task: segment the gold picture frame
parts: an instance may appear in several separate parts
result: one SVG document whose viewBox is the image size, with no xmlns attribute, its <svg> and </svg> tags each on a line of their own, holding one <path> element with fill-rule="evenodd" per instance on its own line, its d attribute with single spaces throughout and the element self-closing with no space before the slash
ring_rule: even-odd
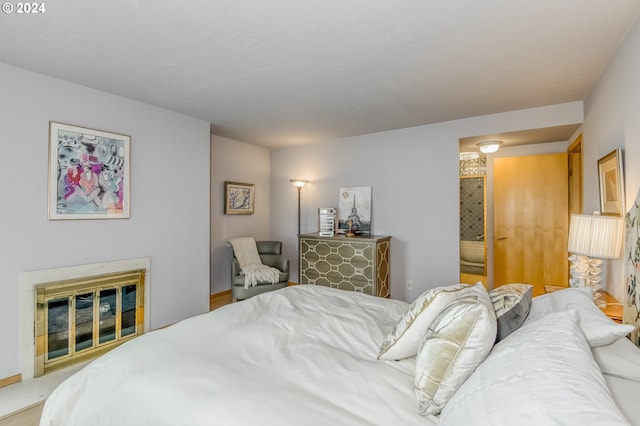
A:
<svg viewBox="0 0 640 426">
<path fill-rule="evenodd" d="M 225 181 L 225 195 L 224 214 L 235 215 L 250 214 L 254 213 L 255 184 Z"/>
<path fill-rule="evenodd" d="M 624 214 L 624 188 L 622 158 L 622 150 L 618 148 L 598 160 L 598 170 L 601 214 L 606 215 L 622 217 Z"/>
</svg>

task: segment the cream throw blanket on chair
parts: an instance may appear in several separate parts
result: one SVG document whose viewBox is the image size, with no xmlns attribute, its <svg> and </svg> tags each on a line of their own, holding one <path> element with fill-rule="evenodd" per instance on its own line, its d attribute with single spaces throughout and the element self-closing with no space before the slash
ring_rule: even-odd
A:
<svg viewBox="0 0 640 426">
<path fill-rule="evenodd" d="M 279 281 L 280 272 L 278 269 L 262 264 L 254 238 L 250 237 L 242 237 L 240 238 L 230 239 L 229 241 L 233 248 L 234 254 L 238 260 L 241 268 L 241 273 L 245 275 L 244 280 L 244 287 L 248 289 L 251 286 L 255 286 L 258 281 L 269 282 L 276 285 Z"/>
</svg>

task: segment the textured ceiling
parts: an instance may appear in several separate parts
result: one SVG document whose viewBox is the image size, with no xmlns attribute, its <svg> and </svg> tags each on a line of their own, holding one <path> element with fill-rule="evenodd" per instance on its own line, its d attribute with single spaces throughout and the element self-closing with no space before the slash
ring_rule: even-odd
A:
<svg viewBox="0 0 640 426">
<path fill-rule="evenodd" d="M 640 0 L 481 0 L 296 0 L 242 1 L 238 0 L 182 1 L 55 0 L 46 2 L 46 13 L 29 15 L 0 14 L 0 62 L 16 66 L 138 100 L 209 121 L 215 134 L 272 147 L 304 143 L 583 99 L 597 79 L 640 11 Z"/>
</svg>

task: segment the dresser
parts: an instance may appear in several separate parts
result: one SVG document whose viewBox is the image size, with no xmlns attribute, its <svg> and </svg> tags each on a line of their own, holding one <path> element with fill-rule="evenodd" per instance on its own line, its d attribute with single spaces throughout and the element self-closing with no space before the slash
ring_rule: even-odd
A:
<svg viewBox="0 0 640 426">
<path fill-rule="evenodd" d="M 299 283 L 321 285 L 344 290 L 355 291 L 381 297 L 390 297 L 390 236 L 373 235 L 349 237 L 338 235 L 330 237 L 321 236 L 317 233 L 299 235 Z"/>
</svg>

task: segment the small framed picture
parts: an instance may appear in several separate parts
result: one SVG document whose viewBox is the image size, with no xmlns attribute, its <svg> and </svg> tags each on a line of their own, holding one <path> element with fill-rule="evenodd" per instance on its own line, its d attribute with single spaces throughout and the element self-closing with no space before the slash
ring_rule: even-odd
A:
<svg viewBox="0 0 640 426">
<path fill-rule="evenodd" d="M 253 214 L 254 212 L 255 185 L 253 184 L 225 181 L 225 205 L 224 214 Z"/>
<path fill-rule="evenodd" d="M 621 149 L 617 149 L 598 160 L 598 169 L 600 196 L 601 214 L 608 215 L 623 217 L 624 213 L 624 185 L 623 178 L 622 155 Z"/>
<path fill-rule="evenodd" d="M 359 186 L 357 187 L 340 187 L 339 191 L 338 212 L 338 233 L 350 233 L 358 235 L 363 234 L 371 234 L 371 200 L 372 186 Z"/>
<path fill-rule="evenodd" d="M 90 219 L 115 219 L 130 218 L 130 136 L 54 122 L 49 122 L 49 168 L 48 211 L 49 220 Z"/>
</svg>

